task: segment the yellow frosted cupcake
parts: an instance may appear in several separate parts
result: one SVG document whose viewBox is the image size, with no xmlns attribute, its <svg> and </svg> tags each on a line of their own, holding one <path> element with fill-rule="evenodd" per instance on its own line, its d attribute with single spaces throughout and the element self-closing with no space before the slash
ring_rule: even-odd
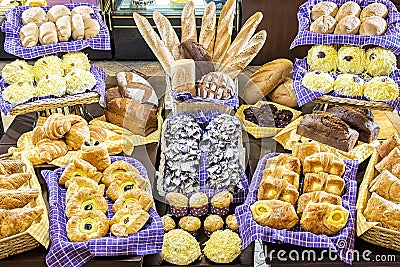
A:
<svg viewBox="0 0 400 267">
<path fill-rule="evenodd" d="M 336 70 L 338 65 L 338 54 L 334 47 L 330 45 L 316 45 L 311 48 L 308 52 L 307 58 L 307 62 L 310 67 L 311 72 L 312 71 L 320 71 L 327 72 Z"/>
<path fill-rule="evenodd" d="M 364 86 L 364 80 L 357 76 L 352 74 L 340 74 L 342 75 L 338 75 L 333 85 L 333 89 L 338 92 L 344 95 L 353 96 L 363 96 Z"/>
<path fill-rule="evenodd" d="M 3 90 L 2 95 L 3 99 L 8 102 L 12 104 L 17 104 L 25 102 L 34 97 L 35 97 L 36 93 L 36 89 L 31 83 L 23 82 L 18 82 L 10 85 Z"/>
<path fill-rule="evenodd" d="M 178 265 L 188 265 L 193 262 L 201 256 L 201 251 L 200 246 L 196 239 L 192 235 L 185 231 L 181 229 L 174 229 L 165 234 L 164 237 L 162 251 L 160 255 L 162 259 L 170 263 Z"/>
<path fill-rule="evenodd" d="M 328 92 L 334 89 L 333 88 L 334 79 L 330 74 L 319 71 L 308 72 L 303 78 L 302 81 L 302 85 L 306 88 L 313 91 L 324 92 Z"/>
<path fill-rule="evenodd" d="M 378 76 L 390 76 L 395 69 L 397 60 L 395 54 L 389 50 L 379 47 L 374 47 L 376 48 L 371 48 L 367 50 L 366 55 L 366 67 L 367 73 L 375 77 Z"/>
<path fill-rule="evenodd" d="M 356 46 L 342 46 L 338 51 L 338 67 L 339 71 L 343 73 L 356 74 L 360 74 L 364 72 L 365 66 L 365 53 L 364 49 L 361 48 Z"/>
<path fill-rule="evenodd" d="M 28 83 L 33 84 L 34 80 L 33 69 L 34 68 L 25 61 L 18 59 L 14 61 L 4 66 L 4 67 L 1 74 L 6 83 L 10 84 L 20 82 Z"/>
<path fill-rule="evenodd" d="M 206 257 L 212 261 L 216 263 L 230 263 L 234 261 L 241 253 L 242 249 L 242 241 L 238 234 L 233 232 L 230 230 L 220 230 L 213 233 L 210 238 L 205 244 L 203 251 Z"/>
<path fill-rule="evenodd" d="M 36 61 L 33 68 L 33 72 L 35 77 L 36 82 L 38 82 L 45 76 L 49 74 L 56 74 L 62 76 L 64 75 L 64 71 L 62 67 L 62 60 L 56 56 L 46 56 Z"/>
<path fill-rule="evenodd" d="M 381 76 L 379 77 L 375 77 L 365 84 L 364 89 L 364 95 L 369 99 L 375 101 L 386 101 L 395 100 L 399 95 L 399 91 L 397 83 L 392 79 L 386 76 Z"/>
</svg>

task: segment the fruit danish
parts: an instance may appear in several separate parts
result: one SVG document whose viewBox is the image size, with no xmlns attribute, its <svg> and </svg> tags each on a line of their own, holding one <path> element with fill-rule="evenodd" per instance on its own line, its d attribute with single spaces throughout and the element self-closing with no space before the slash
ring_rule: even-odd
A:
<svg viewBox="0 0 400 267">
<path fill-rule="evenodd" d="M 21 208 L 28 204 L 28 203 L 39 195 L 39 191 L 36 189 L 25 189 L 23 190 L 6 190 L 0 191 L 0 209 L 5 209 L 9 210 L 19 208 Z"/>
<path fill-rule="evenodd" d="M 300 178 L 299 174 L 293 171 L 288 169 L 284 166 L 276 166 L 278 167 L 263 170 L 263 179 L 272 179 L 276 178 L 285 180 L 295 187 L 297 191 L 299 187 L 299 178 Z"/>
<path fill-rule="evenodd" d="M 332 175 L 322 172 L 318 173 L 306 173 L 304 180 L 303 192 L 306 193 L 308 192 L 323 191 L 339 196 L 343 194 L 345 184 L 344 180 L 340 177 L 335 175 Z"/>
<path fill-rule="evenodd" d="M 148 186 L 148 184 L 145 179 L 141 177 L 142 176 L 136 174 L 132 175 L 132 173 L 125 173 L 120 177 L 116 179 L 111 183 L 106 192 L 107 196 L 113 201 L 117 200 L 119 196 L 123 195 L 124 193 L 125 192 L 131 189 L 141 189 L 145 190 Z"/>
<path fill-rule="evenodd" d="M 296 203 L 299 196 L 299 193 L 295 187 L 291 185 L 288 181 L 281 179 L 275 178 L 270 179 L 262 179 L 258 191 L 258 200 L 281 200 L 289 203 L 293 205 Z"/>
<path fill-rule="evenodd" d="M 305 193 L 300 196 L 298 200 L 297 212 L 298 214 L 302 214 L 304 210 L 309 203 L 328 203 L 336 205 L 342 205 L 342 202 L 340 197 L 336 195 L 324 192 L 325 191 L 314 191 L 316 192 Z"/>
<path fill-rule="evenodd" d="M 66 229 L 69 240 L 73 242 L 81 242 L 93 239 L 102 237 L 106 235 L 109 229 L 109 222 L 105 214 L 98 210 L 94 211 L 92 210 L 90 211 L 84 211 L 77 214 L 72 217 L 68 220 Z"/>
<path fill-rule="evenodd" d="M 110 222 L 111 225 L 110 230 L 113 235 L 118 236 L 126 236 L 137 233 L 146 223 L 150 216 L 146 211 L 139 209 L 121 209 L 114 215 Z"/>
<path fill-rule="evenodd" d="M 32 208 L 19 208 L 10 210 L 0 209 L 0 239 L 17 234 L 23 232 L 29 228 L 33 222 L 43 214 L 43 208 L 36 206 L 38 207 Z"/>
<path fill-rule="evenodd" d="M 95 143 L 84 142 L 81 148 L 81 158 L 87 161 L 97 168 L 98 171 L 103 172 L 107 167 L 111 165 L 111 162 L 107 147 L 105 143 L 101 143 L 97 141 L 93 142 Z"/>
<path fill-rule="evenodd" d="M 290 203 L 279 200 L 262 200 L 256 202 L 250 206 L 253 218 L 258 224 L 281 230 L 281 229 L 285 229 L 289 230 L 293 228 L 297 224 L 299 220 L 294 208 Z"/>
<path fill-rule="evenodd" d="M 125 208 L 130 209 L 133 207 L 138 207 L 143 210 L 147 212 L 153 205 L 153 200 L 151 195 L 140 189 L 130 189 L 118 197 L 113 206 L 114 213 L 120 210 Z"/>
<path fill-rule="evenodd" d="M 76 195 L 67 202 L 65 212 L 68 219 L 79 213 L 83 211 L 100 211 L 105 214 L 108 209 L 108 204 L 103 196 L 103 192 L 99 192 L 92 188 L 83 188 L 75 194 Z"/>
<path fill-rule="evenodd" d="M 66 204 L 71 198 L 75 198 L 77 193 L 86 188 L 95 190 L 99 195 L 103 195 L 104 194 L 105 186 L 104 184 L 100 184 L 100 185 L 95 181 L 91 179 L 84 177 L 80 177 L 78 176 L 69 182 L 69 185 L 66 194 Z"/>
<path fill-rule="evenodd" d="M 119 160 L 114 162 L 104 170 L 103 174 L 102 183 L 103 183 L 107 186 L 109 186 L 113 180 L 122 176 L 122 174 L 126 173 L 130 173 L 140 175 L 140 173 L 134 166 L 127 162 L 122 160 Z"/>
<path fill-rule="evenodd" d="M 84 177 L 89 178 L 93 180 L 97 183 L 99 182 L 102 176 L 102 174 L 101 173 L 97 171 L 96 167 L 95 167 L 88 162 L 84 160 L 79 158 L 75 158 L 73 162 L 68 165 L 63 172 L 59 180 L 59 184 L 64 185 L 68 188 L 70 182 L 72 181 L 77 177 Z"/>
</svg>

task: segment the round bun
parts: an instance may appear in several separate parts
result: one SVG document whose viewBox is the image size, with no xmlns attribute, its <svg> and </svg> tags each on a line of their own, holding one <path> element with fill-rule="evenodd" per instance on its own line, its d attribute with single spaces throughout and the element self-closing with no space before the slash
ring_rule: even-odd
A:
<svg viewBox="0 0 400 267">
<path fill-rule="evenodd" d="M 382 18 L 377 16 L 372 16 L 363 20 L 363 21 L 360 27 L 360 32 L 359 30 L 360 35 L 370 35 L 377 36 L 382 35 L 386 32 L 387 26 L 386 20 Z"/>
<path fill-rule="evenodd" d="M 360 6 L 355 2 L 353 1 L 349 1 L 345 3 L 339 8 L 339 9 L 335 17 L 335 18 L 339 23 L 342 18 L 343 18 L 350 15 L 354 16 L 359 17 L 361 10 Z"/>
<path fill-rule="evenodd" d="M 384 4 L 380 3 L 372 3 L 364 8 L 361 12 L 360 17 L 361 21 L 369 17 L 376 16 L 383 17 L 381 18 L 386 18 L 388 14 L 388 9 Z"/>
<path fill-rule="evenodd" d="M 365 64 L 365 50 L 360 47 L 356 46 L 342 46 L 338 51 L 338 69 L 343 73 L 360 74 L 364 72 Z"/>
<path fill-rule="evenodd" d="M 324 15 L 328 15 L 334 17 L 336 14 L 338 10 L 338 5 L 337 7 L 336 3 L 327 1 L 323 1 L 313 6 L 312 10 L 310 15 L 312 20 L 315 20 L 320 17 Z"/>
<path fill-rule="evenodd" d="M 339 21 L 335 28 L 334 34 L 357 34 L 361 24 L 361 22 L 359 18 L 355 16 L 350 15 L 345 17 Z"/>
<path fill-rule="evenodd" d="M 311 32 L 323 34 L 329 34 L 333 33 L 336 25 L 336 20 L 331 16 L 327 15 L 323 15 L 317 19 L 311 24 L 310 29 Z"/>
</svg>

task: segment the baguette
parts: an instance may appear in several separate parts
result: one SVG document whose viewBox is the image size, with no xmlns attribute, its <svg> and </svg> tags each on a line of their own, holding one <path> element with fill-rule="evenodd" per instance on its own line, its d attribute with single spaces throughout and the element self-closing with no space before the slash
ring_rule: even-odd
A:
<svg viewBox="0 0 400 267">
<path fill-rule="evenodd" d="M 259 70 L 254 73 L 246 84 L 244 88 L 244 99 L 248 104 L 252 104 L 257 102 L 258 100 L 267 95 L 278 85 L 285 80 L 292 71 L 292 63 L 290 60 L 281 58 L 267 63 L 260 67 Z"/>
<path fill-rule="evenodd" d="M 195 41 L 197 41 L 196 21 L 195 16 L 195 6 L 193 1 L 189 1 L 185 6 L 182 11 L 181 20 L 181 33 L 182 31 L 181 38 L 181 42 L 183 42 L 189 39 L 191 39 Z"/>
<path fill-rule="evenodd" d="M 245 23 L 225 54 L 220 61 L 222 66 L 227 64 L 231 61 L 233 57 L 241 52 L 246 46 L 249 41 L 252 37 L 261 21 L 263 19 L 263 15 L 261 12 L 257 12 L 251 16 Z"/>
<path fill-rule="evenodd" d="M 202 22 L 199 39 L 199 43 L 203 46 L 209 56 L 211 57 L 213 53 L 215 39 L 216 25 L 216 6 L 214 2 L 211 2 L 205 7 L 204 12 L 202 18 Z"/>
<path fill-rule="evenodd" d="M 251 62 L 261 49 L 266 41 L 267 35 L 266 31 L 262 30 L 253 36 L 242 51 L 238 54 L 233 56 L 227 65 L 222 65 L 220 71 L 226 73 L 233 79 Z"/>
<path fill-rule="evenodd" d="M 180 59 L 180 55 L 178 46 L 180 45 L 179 39 L 171 24 L 167 18 L 159 12 L 154 10 L 153 15 L 153 19 L 157 27 L 159 33 L 162 39 L 166 46 L 172 54 L 175 60 L 176 60 Z"/>
<path fill-rule="evenodd" d="M 217 31 L 214 48 L 212 60 L 214 62 L 220 62 L 220 61 L 228 49 L 230 45 L 233 28 L 233 23 L 235 12 L 236 0 L 228 0 L 222 9 L 219 17 Z"/>
<path fill-rule="evenodd" d="M 133 13 L 133 17 L 138 28 L 141 34 L 161 64 L 163 68 L 167 75 L 171 77 L 171 67 L 174 61 L 174 58 L 172 54 L 168 49 L 165 44 L 160 38 L 154 30 L 150 24 L 147 19 L 136 13 Z"/>
</svg>

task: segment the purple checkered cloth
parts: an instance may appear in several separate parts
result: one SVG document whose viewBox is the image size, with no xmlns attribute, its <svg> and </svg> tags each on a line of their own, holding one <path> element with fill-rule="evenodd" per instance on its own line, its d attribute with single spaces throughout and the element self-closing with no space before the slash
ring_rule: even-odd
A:
<svg viewBox="0 0 400 267">
<path fill-rule="evenodd" d="M 307 59 L 306 58 L 302 59 L 296 59 L 293 68 L 293 86 L 295 95 L 299 106 L 302 106 L 309 102 L 310 102 L 321 96 L 325 94 L 329 94 L 336 97 L 345 98 L 349 98 L 363 100 L 369 100 L 365 97 L 361 96 L 349 96 L 343 95 L 335 91 L 327 92 L 319 92 L 310 90 L 302 86 L 302 81 L 303 77 L 307 74 Z M 395 108 L 395 109 L 400 115 L 400 96 L 396 100 L 385 102 Z M 400 70 L 396 69 L 390 77 L 398 84 L 400 91 Z"/>
<path fill-rule="evenodd" d="M 67 237 L 66 228 L 67 219 L 65 215 L 65 201 L 66 189 L 57 183 L 62 173 L 65 168 L 60 168 L 53 171 L 47 170 L 42 171 L 42 175 L 47 183 L 49 195 L 50 241 L 51 239 L 51 246 L 46 258 L 47 265 L 51 267 L 65 266 L 72 267 L 82 266 L 94 257 L 99 256 L 119 256 L 156 254 L 161 252 L 164 232 L 161 219 L 157 212 L 152 208 L 149 210 L 150 218 L 142 230 L 135 234 L 125 237 L 117 237 L 108 233 L 106 237 L 94 239 L 84 242 L 70 242 Z M 138 169 L 142 177 L 147 177 L 147 172 L 144 166 L 138 161 L 132 158 L 118 157 L 111 157 L 111 161 L 122 160 L 129 162 Z M 110 220 L 114 214 L 112 207 L 112 201 L 105 195 L 109 208 L 107 216 Z"/>
<path fill-rule="evenodd" d="M 227 191 L 222 189 L 220 190 L 216 190 L 208 188 L 206 183 L 208 176 L 208 164 L 206 159 L 208 154 L 202 153 L 200 159 L 201 163 L 200 164 L 199 170 L 200 188 L 200 192 L 204 193 L 209 197 L 214 196 L 217 192 Z M 175 118 L 179 116 L 190 116 L 196 119 L 202 129 L 204 134 L 206 127 L 211 120 L 216 117 L 220 115 L 220 112 L 216 110 L 213 110 L 205 114 L 201 111 L 196 115 L 189 113 L 184 112 L 168 118 L 166 121 L 168 128 L 168 123 Z M 233 195 L 233 203 L 243 203 L 246 198 L 249 188 L 248 180 L 243 167 L 242 169 L 242 177 L 241 182 L 243 187 L 242 191 Z"/>
<path fill-rule="evenodd" d="M 32 47 L 23 47 L 19 35 L 21 27 L 23 26 L 21 17 L 24 10 L 32 8 L 28 6 L 18 6 L 5 12 L 6 19 L 2 25 L 2 30 L 5 34 L 4 50 L 8 53 L 26 59 L 31 59 L 60 52 L 73 52 L 80 51 L 88 47 L 92 48 L 94 50 L 111 50 L 109 29 L 103 20 L 102 21 L 101 11 L 98 7 L 87 3 L 74 3 L 66 5 L 71 11 L 74 7 L 83 5 L 92 7 L 95 13 L 90 15 L 100 23 L 100 31 L 98 35 L 92 38 L 88 39 L 74 41 L 72 40 L 68 42 L 60 42 L 55 44 L 45 45 L 39 45 Z M 43 9 L 47 12 L 52 6 L 44 6 Z"/>
<path fill-rule="evenodd" d="M 382 3 L 386 5 L 389 13 L 386 19 L 388 26 L 386 33 L 380 36 L 358 35 L 321 34 L 313 33 L 309 31 L 312 21 L 310 17 L 311 10 L 314 5 L 325 0 L 309 0 L 300 6 L 297 15 L 299 23 L 299 30 L 297 35 L 291 45 L 289 49 L 302 45 L 327 44 L 343 44 L 363 46 L 370 45 L 374 45 L 383 47 L 392 50 L 396 55 L 400 54 L 400 14 L 397 10 L 396 6 L 389 0 L 353 0 L 363 8 L 372 3 Z M 340 6 L 349 0 L 336 0 L 330 2 L 334 2 L 339 6 Z"/>
<path fill-rule="evenodd" d="M 262 178 L 262 172 L 268 159 L 280 154 L 277 153 L 271 153 L 263 157 L 259 162 L 251 183 L 248 195 L 244 204 L 237 207 L 235 211 L 243 244 L 244 250 L 249 244 L 258 239 L 272 243 L 276 243 L 281 242 L 305 247 L 318 248 L 333 249 L 345 263 L 351 264 L 353 259 L 353 253 L 351 253 L 354 248 L 355 234 L 356 206 L 357 188 L 356 175 L 358 168 L 358 161 L 345 161 L 346 170 L 343 179 L 345 180 L 346 192 L 342 197 L 342 206 L 350 212 L 348 222 L 344 229 L 333 236 L 329 237 L 325 235 L 317 235 L 304 231 L 299 224 L 292 230 L 279 230 L 261 226 L 253 220 L 250 206 L 257 201 L 257 194 L 259 185 Z"/>
<path fill-rule="evenodd" d="M 97 66 L 93 65 L 91 65 L 91 67 L 90 72 L 94 75 L 96 79 L 96 83 L 95 87 L 90 90 L 86 90 L 86 92 L 94 91 L 100 94 L 100 100 L 104 103 L 106 103 L 105 98 L 105 91 L 106 86 L 105 83 L 106 79 L 106 75 L 103 69 Z M 2 90 L 8 86 L 8 85 L 4 80 L 2 77 L 0 80 L 0 109 L 4 114 L 8 115 L 13 108 L 20 104 L 12 104 L 4 100 L 2 96 Z M 59 98 L 56 96 L 46 96 L 44 97 L 35 97 L 21 104 L 23 104 L 33 102 L 38 100 L 54 98 Z"/>
<path fill-rule="evenodd" d="M 189 92 L 180 92 L 180 93 L 173 90 L 171 90 L 171 94 L 174 100 L 181 102 L 185 102 L 189 103 L 196 102 L 207 102 L 233 107 L 239 107 L 239 99 L 237 95 L 233 95 L 232 98 L 224 100 L 215 99 L 207 98 L 203 98 L 199 96 L 197 96 L 193 97 Z"/>
</svg>

